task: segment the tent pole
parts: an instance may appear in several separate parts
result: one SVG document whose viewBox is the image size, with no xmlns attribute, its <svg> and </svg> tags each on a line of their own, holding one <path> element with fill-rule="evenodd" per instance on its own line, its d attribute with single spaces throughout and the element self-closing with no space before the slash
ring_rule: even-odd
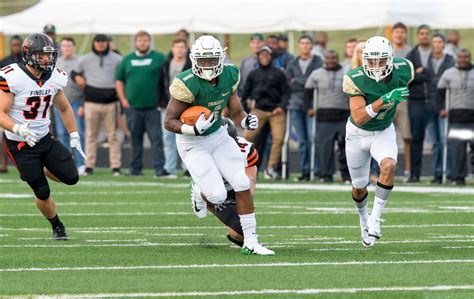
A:
<svg viewBox="0 0 474 299">
<path fill-rule="evenodd" d="M 194 44 L 196 37 L 195 32 L 190 32 L 189 41 L 190 45 Z"/>
<path fill-rule="evenodd" d="M 289 53 L 293 55 L 295 54 L 295 40 L 294 31 L 288 31 L 288 38 L 289 42 L 288 45 Z"/>
<path fill-rule="evenodd" d="M 0 32 L 0 59 L 3 59 L 4 57 L 4 45 L 5 37 L 3 32 Z"/>
<path fill-rule="evenodd" d="M 89 33 L 90 34 L 86 34 L 82 40 L 80 48 L 79 54 L 82 55 L 85 53 L 86 48 L 88 45 L 90 41 L 91 34 Z"/>
<path fill-rule="evenodd" d="M 224 48 L 225 46 L 227 48 L 226 53 L 226 57 L 227 55 L 230 59 L 232 57 L 231 50 L 231 38 L 230 34 L 224 34 Z"/>
</svg>

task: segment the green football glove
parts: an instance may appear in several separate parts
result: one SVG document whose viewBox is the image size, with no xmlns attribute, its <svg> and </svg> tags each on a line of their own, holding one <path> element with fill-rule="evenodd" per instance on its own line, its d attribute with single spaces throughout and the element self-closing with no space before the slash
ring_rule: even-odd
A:
<svg viewBox="0 0 474 299">
<path fill-rule="evenodd" d="M 383 104 L 388 104 L 392 102 L 392 101 L 401 102 L 406 102 L 409 95 L 409 91 L 407 87 L 400 87 L 402 88 L 397 88 L 382 96 L 381 98 L 383 102 Z"/>
</svg>

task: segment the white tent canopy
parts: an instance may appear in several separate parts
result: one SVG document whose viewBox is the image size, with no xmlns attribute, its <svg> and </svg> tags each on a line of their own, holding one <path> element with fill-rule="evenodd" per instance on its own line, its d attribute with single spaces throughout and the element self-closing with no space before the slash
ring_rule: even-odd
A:
<svg viewBox="0 0 474 299">
<path fill-rule="evenodd" d="M 42 0 L 36 5 L 22 12 L 2 18 L 0 22 L 0 31 L 6 34 L 24 34 L 41 31 L 44 25 L 48 23 L 55 24 L 59 34 L 80 34 L 95 33 L 118 34 L 133 34 L 143 29 L 153 34 L 172 33 L 184 28 L 192 32 L 239 33 L 314 30 L 331 30 L 354 29 L 368 27 L 379 27 L 401 21 L 410 26 L 417 26 L 425 23 L 437 28 L 474 28 L 474 1 L 466 0 L 441 1 L 437 0 L 400 0 L 371 0 L 367 2 L 351 0 L 294 0 L 290 1 L 266 0 L 204 0 L 200 1 L 176 0 L 166 2 L 149 0 Z"/>
</svg>

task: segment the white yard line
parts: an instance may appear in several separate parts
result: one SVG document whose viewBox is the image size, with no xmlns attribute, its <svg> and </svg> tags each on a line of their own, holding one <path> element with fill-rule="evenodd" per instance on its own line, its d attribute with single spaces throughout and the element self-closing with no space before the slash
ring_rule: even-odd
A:
<svg viewBox="0 0 474 299">
<path fill-rule="evenodd" d="M 85 243 L 61 244 L 57 243 L 53 244 L 50 243 L 46 244 L 0 244 L 0 248 L 17 248 L 21 249 L 30 248 L 76 248 L 99 247 L 189 247 L 212 246 L 230 246 L 230 243 L 224 242 L 197 242 L 175 243 L 153 242 L 136 242 L 132 243 L 107 243 L 103 244 Z M 360 240 L 341 240 L 337 241 L 315 241 L 307 242 L 301 241 L 273 242 L 269 241 L 265 242 L 269 247 L 275 246 L 282 247 L 297 245 L 303 246 L 308 245 L 345 245 L 360 244 Z M 424 239 L 400 240 L 390 240 L 381 240 L 376 243 L 384 245 L 391 244 L 427 244 L 446 243 L 448 242 L 444 239 L 439 240 L 433 239 L 428 240 Z M 474 239 L 460 239 L 456 240 L 449 240 L 449 244 L 456 243 L 473 243 Z"/>
<path fill-rule="evenodd" d="M 161 182 L 129 181 L 82 181 L 77 184 L 81 186 L 104 187 L 164 187 L 174 189 L 190 188 L 188 183 L 177 183 L 170 181 L 169 183 Z M 290 184 L 278 183 L 274 184 L 264 183 L 260 183 L 257 185 L 259 190 L 274 190 L 272 191 L 283 190 L 310 191 L 352 191 L 352 186 L 348 185 L 342 185 L 334 184 L 330 185 L 308 184 Z M 425 186 L 399 186 L 395 185 L 394 191 L 399 192 L 422 193 L 436 193 L 459 194 L 474 194 L 474 188 L 470 187 L 447 187 Z M 19 180 L 4 179 L 0 179 L 0 183 L 24 183 Z M 369 186 L 369 190 L 371 191 L 375 190 L 374 186 Z"/>
<path fill-rule="evenodd" d="M 49 295 L 42 295 L 34 297 L 43 299 L 50 298 L 111 298 L 150 297 L 193 297 L 198 296 L 202 297 L 207 296 L 227 296 L 250 295 L 277 295 L 281 294 L 294 295 L 327 294 L 347 294 L 385 292 L 434 292 L 460 290 L 474 290 L 474 285 L 438 285 L 436 286 L 426 286 L 384 287 L 362 288 L 335 288 L 313 289 L 273 289 L 251 290 L 225 291 L 217 291 L 213 292 L 209 291 L 202 292 L 198 291 L 186 292 L 165 292 L 143 293 L 109 293 L 87 294 L 62 294 L 47 296 Z"/>
<path fill-rule="evenodd" d="M 222 230 L 223 226 L 163 226 L 139 227 L 136 226 L 132 227 L 68 227 L 68 230 L 75 231 L 95 231 L 99 232 L 106 231 L 117 231 L 118 234 L 123 230 L 131 232 L 131 231 L 142 230 L 217 230 Z M 419 224 L 383 225 L 383 229 L 399 229 L 397 228 L 411 229 L 440 227 L 447 228 L 474 227 L 474 223 L 448 224 L 439 223 L 435 224 Z M 360 228 L 360 225 L 301 225 L 303 226 L 295 225 L 288 226 L 258 226 L 258 229 L 298 229 L 349 229 Z M 50 231 L 50 228 L 14 228 L 0 227 L 0 231 Z"/>
<path fill-rule="evenodd" d="M 445 260 L 411 260 L 389 261 L 357 261 L 335 262 L 304 262 L 298 263 L 288 262 L 266 263 L 256 263 L 224 264 L 198 264 L 176 265 L 148 265 L 126 266 L 96 266 L 74 267 L 54 267 L 42 268 L 38 267 L 30 268 L 8 268 L 0 269 L 0 272 L 35 272 L 58 271 L 89 271 L 96 270 L 100 271 L 107 270 L 139 270 L 162 269 L 204 269 L 227 268 L 246 268 L 269 267 L 310 267 L 333 266 L 353 266 L 376 265 L 407 265 L 430 264 L 470 264 L 474 263 L 474 259 L 447 259 Z"/>
<path fill-rule="evenodd" d="M 72 213 L 61 213 L 61 216 L 82 217 L 98 216 L 107 217 L 138 216 L 189 216 L 193 214 L 192 212 L 186 212 L 178 211 L 176 212 L 98 212 Z M 262 211 L 257 214 L 259 215 L 322 215 L 345 214 L 355 214 L 354 209 L 352 208 L 308 208 L 309 211 L 302 211 L 298 212 L 292 211 Z M 469 213 L 474 213 L 474 209 L 463 209 L 457 210 L 453 209 L 439 210 L 417 209 L 405 209 L 387 208 L 385 211 L 386 214 L 436 214 Z M 41 217 L 41 213 L 9 213 L 7 214 L 0 214 L 0 217 Z"/>
<path fill-rule="evenodd" d="M 348 185 L 326 185 L 304 184 L 267 184 L 263 183 L 261 184 L 257 184 L 257 189 L 284 190 L 300 190 L 323 191 L 345 191 L 349 192 L 352 190 L 352 186 Z M 474 188 L 466 187 L 443 187 L 421 186 L 399 186 L 395 185 L 394 192 L 424 193 L 437 193 L 460 194 L 474 194 Z M 376 187 L 368 186 L 369 191 L 374 191 Z"/>
</svg>

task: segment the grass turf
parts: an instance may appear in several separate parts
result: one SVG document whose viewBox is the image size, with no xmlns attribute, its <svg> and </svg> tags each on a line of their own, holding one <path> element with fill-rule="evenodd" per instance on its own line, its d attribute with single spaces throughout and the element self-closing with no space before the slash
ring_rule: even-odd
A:
<svg viewBox="0 0 474 299">
<path fill-rule="evenodd" d="M 314 296 L 322 288 L 321 297 L 336 297 L 393 298 L 406 297 L 465 298 L 474 296 L 473 223 L 474 202 L 472 194 L 409 193 L 393 192 L 384 217 L 383 238 L 373 249 L 364 249 L 360 243 L 358 221 L 348 192 L 299 191 L 271 189 L 258 189 L 255 198 L 259 239 L 277 253 L 275 257 L 243 256 L 225 238 L 226 229 L 212 215 L 201 221 L 190 210 L 188 181 L 184 180 L 154 180 L 148 171 L 144 177 L 112 177 L 108 170 L 99 170 L 94 176 L 83 178 L 76 187 L 51 183 L 53 196 L 57 202 L 59 215 L 67 227 L 71 239 L 66 242 L 52 241 L 49 225 L 34 206 L 31 190 L 13 173 L 0 176 L 0 295 L 117 294 L 146 293 L 150 295 L 201 295 L 218 292 L 239 291 L 240 297 L 277 297 L 304 296 L 290 291 L 314 289 L 306 296 Z M 440 286 L 468 286 L 463 290 L 424 290 L 417 288 Z M 364 288 L 363 292 L 349 293 L 349 288 Z M 283 294 L 271 294 L 268 289 L 288 291 Z M 385 288 L 398 287 L 394 290 L 367 290 L 367 288 Z M 261 291 L 259 295 L 246 291 Z"/>
</svg>

